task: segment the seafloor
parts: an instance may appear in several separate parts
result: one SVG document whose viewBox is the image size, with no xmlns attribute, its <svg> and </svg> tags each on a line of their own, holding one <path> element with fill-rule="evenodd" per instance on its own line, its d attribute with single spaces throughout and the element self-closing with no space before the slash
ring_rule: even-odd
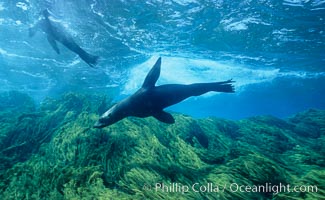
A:
<svg viewBox="0 0 325 200">
<path fill-rule="evenodd" d="M 47 99 L 38 107 L 29 96 L 16 92 L 0 93 L 0 199 L 204 199 L 325 199 L 325 110 L 308 110 L 284 120 L 269 116 L 262 116 L 236 121 L 215 118 L 197 119 L 175 113 L 176 123 L 172 125 L 166 125 L 153 118 L 129 118 L 103 129 L 91 128 L 98 117 L 110 104 L 109 99 L 99 95 L 85 95 L 69 93 L 57 99 Z M 273 191 L 235 191 L 235 185 L 253 187 L 267 184 Z M 299 186 L 301 191 L 275 191 L 276 187 L 282 185 Z M 308 186 L 317 186 L 317 191 L 306 191 Z M 164 184 L 164 188 L 157 187 Z"/>
</svg>

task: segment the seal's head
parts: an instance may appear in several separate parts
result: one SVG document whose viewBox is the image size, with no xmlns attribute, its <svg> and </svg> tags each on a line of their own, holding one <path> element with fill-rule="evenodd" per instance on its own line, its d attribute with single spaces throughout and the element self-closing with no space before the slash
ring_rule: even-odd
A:
<svg viewBox="0 0 325 200">
<path fill-rule="evenodd" d="M 49 9 L 46 9 L 42 11 L 43 16 L 46 18 L 48 18 L 50 15 L 49 11 L 47 10 Z"/>
<path fill-rule="evenodd" d="M 95 123 L 93 127 L 96 128 L 103 128 L 107 126 L 111 125 L 122 119 L 123 118 L 119 117 L 118 107 L 117 104 L 113 106 L 103 114 L 101 116 L 97 122 Z"/>
</svg>

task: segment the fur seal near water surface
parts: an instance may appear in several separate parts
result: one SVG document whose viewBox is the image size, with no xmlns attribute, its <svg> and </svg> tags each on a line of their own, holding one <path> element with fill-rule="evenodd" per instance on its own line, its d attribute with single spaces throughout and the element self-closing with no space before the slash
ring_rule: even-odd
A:
<svg viewBox="0 0 325 200">
<path fill-rule="evenodd" d="M 171 124 L 175 122 L 175 120 L 171 114 L 164 111 L 163 109 L 170 106 L 178 103 L 192 96 L 199 96 L 210 91 L 232 93 L 234 92 L 234 88 L 232 84 L 234 81 L 230 80 L 221 82 L 203 83 L 196 83 L 187 85 L 179 84 L 169 84 L 158 86 L 154 86 L 160 76 L 161 64 L 161 58 L 159 58 L 146 77 L 142 86 L 139 90 L 132 95 L 114 105 L 101 116 L 98 121 L 94 124 L 94 128 L 102 128 L 113 124 L 129 116 L 133 116 L 143 118 L 151 116 L 155 117 L 158 120 L 165 123 Z"/>
<path fill-rule="evenodd" d="M 34 36 L 37 30 L 40 29 L 47 35 L 47 39 L 49 43 L 56 52 L 58 54 L 60 54 L 60 51 L 58 47 L 56 42 L 59 42 L 73 52 L 79 55 L 80 58 L 86 62 L 89 66 L 94 67 L 97 63 L 99 56 L 92 55 L 88 53 L 79 46 L 68 33 L 65 32 L 63 27 L 58 23 L 53 21 L 54 20 L 50 20 L 50 14 L 49 12 L 46 8 L 42 13 L 44 18 L 37 22 L 34 26 L 29 29 L 29 35 L 30 37 Z"/>
</svg>

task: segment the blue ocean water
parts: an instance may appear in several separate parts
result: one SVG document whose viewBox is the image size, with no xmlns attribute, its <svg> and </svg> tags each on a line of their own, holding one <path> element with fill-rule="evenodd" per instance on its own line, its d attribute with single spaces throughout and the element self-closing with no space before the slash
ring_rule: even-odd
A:
<svg viewBox="0 0 325 200">
<path fill-rule="evenodd" d="M 162 70 L 158 84 L 175 83 L 185 84 L 199 82 L 224 81 L 232 78 L 235 82 L 236 94 L 220 94 L 212 93 L 189 99 L 168 109 L 197 117 L 214 116 L 235 119 L 258 115 L 273 115 L 279 117 L 287 117 L 297 112 L 312 108 L 325 109 L 325 0 L 286 0 L 282 1 L 260 0 L 231 1 L 213 0 L 149 0 L 145 1 L 125 0 L 23 0 L 0 0 L 0 92 L 15 90 L 27 93 L 38 102 L 49 96 L 58 96 L 68 91 L 92 93 L 104 93 L 118 100 L 133 93 L 141 85 L 146 74 L 160 55 L 162 59 Z M 33 37 L 28 37 L 28 29 L 39 20 L 43 9 L 48 9 L 56 21 L 62 24 L 79 45 L 92 54 L 101 56 L 96 68 L 91 68 L 76 55 L 60 44 L 61 55 L 56 54 L 47 41 L 45 34 L 40 31 Z"/>
</svg>

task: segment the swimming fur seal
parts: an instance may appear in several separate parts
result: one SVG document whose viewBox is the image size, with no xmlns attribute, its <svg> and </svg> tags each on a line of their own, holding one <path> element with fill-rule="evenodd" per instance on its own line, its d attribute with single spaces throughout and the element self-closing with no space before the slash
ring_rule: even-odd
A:
<svg viewBox="0 0 325 200">
<path fill-rule="evenodd" d="M 46 33 L 48 42 L 56 52 L 58 54 L 60 54 L 60 51 L 58 47 L 56 42 L 60 42 L 61 43 L 70 50 L 74 52 L 79 55 L 80 58 L 86 62 L 89 66 L 94 67 L 97 63 L 99 57 L 97 56 L 92 55 L 88 53 L 79 46 L 68 33 L 65 32 L 63 27 L 57 22 L 49 19 L 50 15 L 48 10 L 47 9 L 42 12 L 44 18 L 40 20 L 37 24 L 29 29 L 29 35 L 30 37 L 34 36 L 37 30 L 40 29 L 44 32 Z"/>
<path fill-rule="evenodd" d="M 126 117 L 131 116 L 139 117 L 143 118 L 152 116 L 162 122 L 170 124 L 174 123 L 175 121 L 172 115 L 162 110 L 167 107 L 178 103 L 192 96 L 198 96 L 211 91 L 232 93 L 234 92 L 234 88 L 232 84 L 234 81 L 230 80 L 222 82 L 202 83 L 197 83 L 188 85 L 176 84 L 169 84 L 158 86 L 154 86 L 160 75 L 161 65 L 161 58 L 159 58 L 146 77 L 142 86 L 139 90 L 132 95 L 116 104 L 103 114 L 94 125 L 95 128 L 102 128 L 113 124 Z"/>
</svg>

